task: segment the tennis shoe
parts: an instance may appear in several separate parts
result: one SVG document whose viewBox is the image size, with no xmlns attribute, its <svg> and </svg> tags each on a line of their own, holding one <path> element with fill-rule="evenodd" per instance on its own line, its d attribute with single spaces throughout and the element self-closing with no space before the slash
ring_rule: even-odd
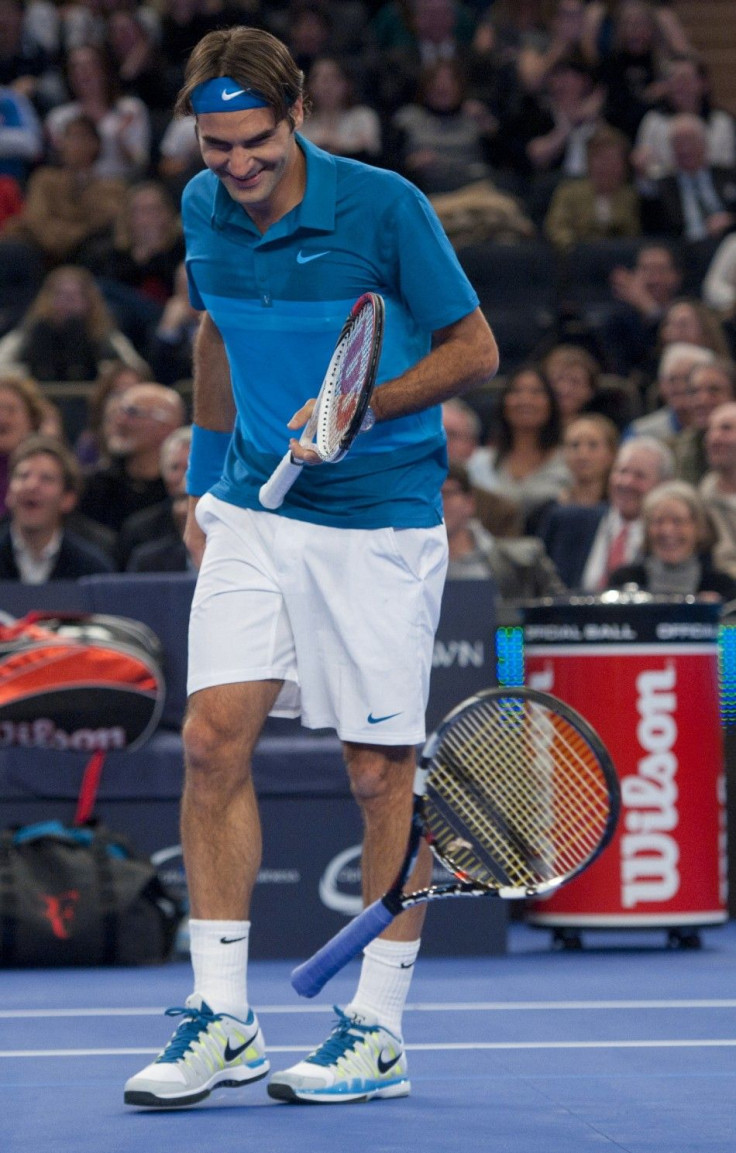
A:
<svg viewBox="0 0 736 1153">
<path fill-rule="evenodd" d="M 194 994 L 185 1001 L 185 1006 L 167 1009 L 167 1015 L 184 1017 L 176 1031 L 155 1061 L 127 1081 L 123 1099 L 127 1105 L 169 1108 L 193 1105 L 203 1100 L 216 1088 L 236 1088 L 265 1077 L 271 1065 L 265 1055 L 265 1044 L 257 1019 L 251 1009 L 245 1021 L 225 1013 L 214 1013 L 198 994 Z"/>
<path fill-rule="evenodd" d="M 374 1021 L 368 1021 L 361 1014 L 349 1016 L 335 1006 L 338 1020 L 327 1040 L 304 1059 L 289 1069 L 274 1074 L 268 1086 L 268 1093 L 272 1098 L 289 1102 L 320 1103 L 342 1103 L 368 1101 L 373 1098 L 406 1097 L 410 1091 L 405 1053 L 400 1038 Z"/>
</svg>

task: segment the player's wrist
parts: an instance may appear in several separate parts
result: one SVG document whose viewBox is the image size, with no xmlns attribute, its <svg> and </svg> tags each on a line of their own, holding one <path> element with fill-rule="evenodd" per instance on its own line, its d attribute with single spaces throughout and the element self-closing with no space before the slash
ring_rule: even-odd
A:
<svg viewBox="0 0 736 1153">
<path fill-rule="evenodd" d="M 231 441 L 231 433 L 205 428 L 195 423 L 192 427 L 192 437 L 189 461 L 186 477 L 186 491 L 190 496 L 197 497 L 202 495 L 218 482 L 222 475 L 226 456 Z"/>
</svg>

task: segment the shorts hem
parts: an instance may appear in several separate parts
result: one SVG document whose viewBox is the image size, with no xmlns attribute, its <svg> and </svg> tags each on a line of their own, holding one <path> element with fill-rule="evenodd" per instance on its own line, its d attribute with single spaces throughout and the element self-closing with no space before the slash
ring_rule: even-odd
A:
<svg viewBox="0 0 736 1153">
<path fill-rule="evenodd" d="M 187 696 L 204 689 L 229 684 L 260 682 L 275 680 L 281 681 L 285 684 L 297 684 L 286 672 L 266 668 L 253 670 L 234 670 L 200 675 L 187 679 Z M 299 716 L 299 711 L 282 713 L 278 715 Z"/>
<path fill-rule="evenodd" d="M 341 741 L 359 744 L 392 747 L 415 746 L 423 744 L 426 738 L 426 731 L 423 729 L 412 734 L 366 731 L 345 732 L 336 729 L 338 737 Z"/>
</svg>

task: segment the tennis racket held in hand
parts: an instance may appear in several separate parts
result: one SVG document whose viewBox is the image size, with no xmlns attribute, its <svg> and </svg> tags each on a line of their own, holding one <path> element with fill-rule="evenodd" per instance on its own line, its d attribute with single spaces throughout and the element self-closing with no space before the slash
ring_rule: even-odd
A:
<svg viewBox="0 0 736 1153">
<path fill-rule="evenodd" d="M 366 293 L 355 302 L 341 332 L 309 420 L 300 438 L 300 445 L 315 449 L 323 463 L 335 463 L 344 457 L 363 426 L 375 381 L 382 346 L 385 308 L 382 297 L 374 293 Z M 289 490 L 301 474 L 304 462 L 294 458 L 289 450 L 259 491 L 259 502 L 270 511 L 279 508 Z"/>
<path fill-rule="evenodd" d="M 595 731 L 574 709 L 547 693 L 524 688 L 486 690 L 457 705 L 427 739 L 416 771 L 412 820 L 405 858 L 396 880 L 387 893 L 365 909 L 292 974 L 292 985 L 299 994 L 310 998 L 401 913 L 418 904 L 455 896 L 495 896 L 512 899 L 548 894 L 580 873 L 596 859 L 613 836 L 620 807 L 618 778 L 608 752 Z M 416 892 L 404 892 L 423 837 L 452 878 Z"/>
</svg>

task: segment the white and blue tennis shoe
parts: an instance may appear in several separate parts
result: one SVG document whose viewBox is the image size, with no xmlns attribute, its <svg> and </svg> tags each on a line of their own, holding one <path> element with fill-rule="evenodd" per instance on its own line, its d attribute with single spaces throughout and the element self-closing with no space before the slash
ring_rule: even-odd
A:
<svg viewBox="0 0 736 1153">
<path fill-rule="evenodd" d="M 198 994 L 194 994 L 187 999 L 184 1008 L 167 1009 L 167 1015 L 184 1017 L 176 1031 L 155 1061 L 126 1082 L 123 1101 L 128 1105 L 161 1108 L 183 1107 L 199 1103 L 217 1088 L 237 1088 L 262 1078 L 269 1072 L 270 1064 L 265 1055 L 265 1044 L 257 1019 L 251 1009 L 245 1021 L 224 1013 L 214 1013 Z"/>
<path fill-rule="evenodd" d="M 343 1103 L 367 1101 L 374 1098 L 391 1098 L 407 1096 L 411 1087 L 408 1079 L 406 1058 L 401 1039 L 385 1028 L 361 1015 L 348 1016 L 335 1006 L 338 1020 L 327 1040 L 304 1059 L 288 1069 L 274 1074 L 268 1085 L 268 1094 L 274 1099 L 297 1103 Z"/>
</svg>

